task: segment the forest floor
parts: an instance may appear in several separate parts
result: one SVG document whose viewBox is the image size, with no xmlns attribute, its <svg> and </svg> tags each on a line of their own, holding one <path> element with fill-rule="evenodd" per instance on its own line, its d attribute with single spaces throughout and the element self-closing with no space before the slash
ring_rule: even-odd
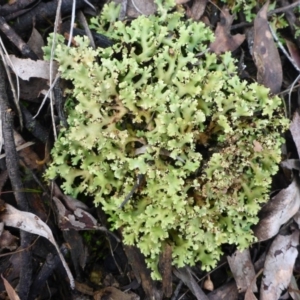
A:
<svg viewBox="0 0 300 300">
<path fill-rule="evenodd" d="M 161 281 L 154 281 L 141 253 L 136 247 L 123 244 L 120 230 L 112 233 L 106 216 L 101 207 L 94 207 L 92 198 L 86 197 L 84 203 L 65 194 L 61 188 L 63 177 L 50 183 L 46 181 L 43 175 L 51 162 L 51 150 L 54 145 L 55 136 L 67 121 L 64 111 L 65 90 L 72 87 L 63 80 L 56 80 L 58 73 L 56 65 L 44 60 L 43 49 L 51 32 L 58 31 L 69 41 L 71 27 L 74 35 L 86 35 L 93 39 L 95 47 L 105 47 L 110 40 L 88 29 L 89 20 L 100 13 L 106 0 L 76 0 L 76 11 L 72 13 L 73 0 L 38 0 L 6 1 L 0 0 L 0 88 L 1 125 L 0 190 L 1 194 L 0 207 L 0 274 L 0 299 L 119 299 L 123 300 L 144 299 L 170 299 L 174 300 L 201 299 L 248 299 L 300 299 L 299 281 L 300 267 L 299 247 L 300 205 L 299 157 L 300 153 L 300 118 L 299 114 L 300 96 L 300 1 L 292 0 L 273 1 L 269 3 L 257 2 L 256 6 L 251 6 L 251 1 L 242 0 L 236 1 L 176 0 L 178 10 L 183 10 L 186 18 L 191 18 L 196 22 L 203 22 L 214 31 L 216 39 L 210 46 L 210 50 L 218 55 L 228 51 L 236 58 L 240 78 L 249 82 L 257 82 L 266 86 L 283 100 L 286 115 L 291 121 L 290 129 L 283 135 L 285 142 L 282 148 L 282 160 L 278 173 L 274 176 L 270 194 L 270 201 L 263 206 L 259 214 L 259 223 L 252 229 L 258 241 L 242 252 L 238 252 L 235 245 L 224 245 L 222 257 L 215 268 L 208 272 L 202 270 L 200 264 L 180 268 L 172 267 L 169 256 L 164 263 L 164 274 Z M 151 0 L 116 0 L 121 6 L 120 19 L 132 20 L 143 14 L 148 15 L 156 12 L 156 7 Z M 257 142 L 255 151 L 261 151 L 261 145 Z M 77 44 L 71 38 L 71 48 Z"/>
</svg>

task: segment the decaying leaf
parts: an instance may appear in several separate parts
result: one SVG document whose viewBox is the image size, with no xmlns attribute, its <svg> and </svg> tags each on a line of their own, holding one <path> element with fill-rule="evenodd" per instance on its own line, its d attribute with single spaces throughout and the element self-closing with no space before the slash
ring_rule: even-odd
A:
<svg viewBox="0 0 300 300">
<path fill-rule="evenodd" d="M 147 16 L 155 13 L 157 9 L 157 7 L 154 1 L 155 0 L 131 0 L 131 2 L 136 11 L 140 14 L 145 15 Z"/>
<path fill-rule="evenodd" d="M 41 78 L 49 80 L 50 72 L 50 62 L 42 60 L 35 61 L 30 59 L 25 59 L 17 58 L 17 57 L 13 55 L 9 55 L 12 65 L 12 67 L 17 76 L 24 80 L 28 80 L 33 77 L 37 78 Z M 56 62 L 53 62 L 53 77 L 54 79 L 57 72 L 58 67 Z"/>
<path fill-rule="evenodd" d="M 91 287 L 84 283 L 82 283 L 75 281 L 75 289 L 80 292 L 84 294 L 92 296 L 94 295 L 94 291 Z"/>
<path fill-rule="evenodd" d="M 263 271 L 263 269 L 261 269 L 254 277 L 252 281 L 246 291 L 244 300 L 257 300 L 256 296 L 254 295 L 253 288 L 254 284 L 256 287 L 256 279 L 260 276 Z"/>
<path fill-rule="evenodd" d="M 94 297 L 95 300 L 102 300 L 106 299 L 115 300 L 121 300 L 119 299 L 126 300 L 139 300 L 140 298 L 139 296 L 131 292 L 126 293 L 117 289 L 118 288 L 112 287 L 107 287 L 99 291 L 95 292 Z"/>
<path fill-rule="evenodd" d="M 282 161 L 280 164 L 282 168 L 285 168 L 289 170 L 295 169 L 296 170 L 300 170 L 300 160 L 298 159 L 289 159 Z"/>
<path fill-rule="evenodd" d="M 192 273 L 189 267 L 183 267 L 185 268 L 175 269 L 173 271 L 176 277 L 177 277 L 183 281 L 184 283 L 194 295 L 195 296 L 197 300 L 207 300 L 209 299 L 205 294 L 201 288 L 192 275 Z"/>
<path fill-rule="evenodd" d="M 23 138 L 18 132 L 14 130 L 14 138 L 15 144 L 19 153 L 20 160 L 20 164 L 32 170 L 37 170 L 41 169 L 41 165 L 37 163 L 40 159 L 36 153 L 29 147 L 35 143 L 31 142 L 26 142 Z"/>
<path fill-rule="evenodd" d="M 12 235 L 8 230 L 4 230 L 1 234 L 0 239 L 0 249 L 8 249 L 11 251 L 17 249 L 18 245 L 17 241 L 19 240 L 16 236 Z M 1 224 L 3 224 L 2 222 Z"/>
<path fill-rule="evenodd" d="M 250 253 L 249 249 L 245 249 L 245 250 L 241 252 L 237 250 L 232 256 L 227 256 L 227 258 L 231 271 L 236 282 L 239 293 L 243 292 L 247 292 L 246 291 L 251 284 L 254 292 L 257 292 L 257 288 L 256 284 L 253 284 L 252 283 L 254 278 L 255 278 L 255 272 L 254 267 L 251 260 Z"/>
<path fill-rule="evenodd" d="M 287 47 L 289 51 L 291 57 L 294 61 L 294 62 L 299 69 L 300 67 L 300 50 L 297 46 L 297 45 L 292 42 L 293 41 L 285 40 L 286 42 Z"/>
<path fill-rule="evenodd" d="M 270 248 L 266 258 L 261 286 L 260 291 L 260 300 L 279 299 L 282 291 L 287 288 L 291 280 L 294 264 L 298 254 L 297 248 L 299 244 L 299 230 L 297 229 L 290 235 L 278 235 L 273 242 Z"/>
<path fill-rule="evenodd" d="M 44 45 L 44 40 L 42 36 L 34 26 L 32 29 L 31 35 L 27 43 L 27 44 L 31 49 L 38 57 L 38 58 L 42 60 L 43 58 L 44 53 L 42 49 L 42 48 Z"/>
<path fill-rule="evenodd" d="M 290 295 L 293 300 L 300 300 L 300 296 L 299 289 L 296 279 L 294 275 L 293 274 L 288 288 L 288 291 Z"/>
<path fill-rule="evenodd" d="M 235 281 L 233 280 L 230 281 L 222 285 L 218 288 L 216 289 L 212 292 L 208 294 L 209 300 L 221 300 L 238 299 L 238 292 Z"/>
<path fill-rule="evenodd" d="M 224 8 L 221 12 L 220 18 L 221 18 L 220 22 L 219 22 L 215 31 L 215 40 L 210 46 L 211 51 L 215 52 L 216 54 L 220 54 L 229 51 L 231 52 L 235 50 L 243 43 L 245 39 L 245 35 L 243 34 L 237 34 L 233 36 L 231 35 L 230 31 L 231 25 L 233 21 L 233 16 L 230 15 L 229 10 L 228 8 Z"/>
<path fill-rule="evenodd" d="M 169 298 L 172 294 L 172 246 L 168 244 L 166 244 L 163 252 L 160 257 L 159 264 L 159 270 L 162 276 L 162 287 L 164 295 Z"/>
<path fill-rule="evenodd" d="M 290 131 L 292 135 L 294 141 L 297 149 L 298 155 L 300 158 L 300 117 L 298 112 L 296 112 L 293 117 L 293 119 L 290 125 Z"/>
<path fill-rule="evenodd" d="M 207 3 L 207 0 L 194 0 L 191 8 L 187 8 L 187 15 L 190 19 L 191 18 L 196 21 L 200 20 L 200 19 L 203 15 L 204 14 Z"/>
<path fill-rule="evenodd" d="M 3 223 L 7 226 L 9 226 L 23 230 L 30 233 L 38 235 L 44 237 L 50 241 L 54 245 L 63 264 L 69 278 L 71 287 L 74 288 L 75 286 L 74 279 L 70 270 L 63 256 L 60 251 L 58 246 L 54 238 L 51 230 L 46 223 L 45 223 L 37 216 L 31 213 L 18 210 L 9 204 L 5 204 L 6 210 L 0 214 L 0 218 Z"/>
<path fill-rule="evenodd" d="M 272 36 L 269 26 L 267 18 L 267 12 L 269 4 L 268 0 L 265 5 L 261 8 L 256 17 L 254 23 L 254 35 L 253 56 L 257 69 L 257 82 L 271 89 L 269 90 L 274 94 L 279 93 L 281 89 L 282 79 L 283 78 L 282 71 L 282 67 L 280 57 Z"/>
<path fill-rule="evenodd" d="M 99 226 L 97 221 L 92 215 L 80 208 L 76 208 L 73 212 L 67 209 L 57 197 L 53 197 L 53 199 L 57 208 L 59 217 L 59 227 L 63 230 L 73 229 L 78 230 L 95 230 L 99 229 Z"/>
<path fill-rule="evenodd" d="M 291 184 L 287 188 L 282 190 L 275 196 L 264 206 L 259 214 L 260 220 L 258 224 L 254 228 L 254 233 L 259 241 L 263 241 L 273 237 L 277 234 L 282 224 L 286 223 L 290 219 L 296 214 L 299 209 L 300 205 L 300 197 L 299 186 L 296 177 Z"/>
<path fill-rule="evenodd" d="M 8 295 L 10 300 L 20 300 L 19 296 L 18 295 L 14 289 L 8 281 L 4 278 L 2 274 L 1 273 L 1 277 L 4 283 L 5 289 Z"/>
</svg>

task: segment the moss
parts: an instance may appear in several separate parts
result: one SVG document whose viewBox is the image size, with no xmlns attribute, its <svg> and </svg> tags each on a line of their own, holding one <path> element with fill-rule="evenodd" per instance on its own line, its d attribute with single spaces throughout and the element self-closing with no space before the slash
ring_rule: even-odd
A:
<svg viewBox="0 0 300 300">
<path fill-rule="evenodd" d="M 236 244 L 241 250 L 256 240 L 249 228 L 258 221 L 257 215 L 261 203 L 267 202 L 271 178 L 277 171 L 280 159 L 281 133 L 287 128 L 288 122 L 281 114 L 281 100 L 277 97 L 270 97 L 268 89 L 255 83 L 249 84 L 238 77 L 234 60 L 228 52 L 218 57 L 207 49 L 213 38 L 213 33 L 202 23 L 185 20 L 180 12 L 167 12 L 171 4 L 163 6 L 158 0 L 159 14 L 147 18 L 142 16 L 128 24 L 116 20 L 117 16 L 115 4 L 106 5 L 102 17 L 92 21 L 93 28 L 112 37 L 116 41 L 111 48 L 92 50 L 86 38 L 75 37 L 78 47 L 69 48 L 60 42 L 56 48 L 56 57 L 62 77 L 72 81 L 74 88 L 69 96 L 75 103 L 68 111 L 68 129 L 62 129 L 52 152 L 53 161 L 47 172 L 48 179 L 59 176 L 65 180 L 63 186 L 66 193 L 76 196 L 80 193 L 94 196 L 95 205 L 101 205 L 110 218 L 112 228 L 122 228 L 124 243 L 138 246 L 145 256 L 154 278 L 160 278 L 157 268 L 158 258 L 166 243 L 172 246 L 173 264 L 180 267 L 201 262 L 203 268 L 208 269 L 215 266 L 221 254 L 221 245 L 225 243 Z M 142 180 L 123 210 L 119 207 L 135 186 L 138 178 Z"/>
</svg>

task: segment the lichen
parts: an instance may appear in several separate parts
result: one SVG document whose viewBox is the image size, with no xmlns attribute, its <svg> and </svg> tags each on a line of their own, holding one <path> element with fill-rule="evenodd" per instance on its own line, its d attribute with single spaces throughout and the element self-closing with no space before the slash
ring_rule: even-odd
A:
<svg viewBox="0 0 300 300">
<path fill-rule="evenodd" d="M 257 214 L 262 203 L 267 201 L 272 176 L 277 172 L 281 155 L 282 133 L 287 127 L 288 121 L 282 116 L 281 99 L 276 96 L 270 97 L 268 89 L 255 83 L 239 80 L 234 60 L 229 52 L 219 57 L 208 51 L 208 45 L 213 39 L 213 33 L 202 23 L 184 19 L 180 12 L 167 12 L 173 1 L 162 4 L 158 1 L 158 14 L 147 17 L 142 16 L 127 24 L 117 21 L 116 7 L 112 4 L 105 6 L 102 17 L 92 20 L 92 28 L 114 39 L 114 45 L 109 48 L 92 50 L 86 38 L 74 37 L 78 46 L 69 48 L 59 39 L 55 54 L 62 77 L 73 82 L 74 88 L 70 91 L 67 109 L 69 127 L 61 130 L 52 152 L 53 161 L 47 171 L 47 178 L 61 177 L 64 181 L 63 188 L 66 193 L 75 196 L 82 194 L 94 196 L 95 205 L 101 205 L 108 216 L 113 229 L 121 228 L 124 243 L 139 247 L 152 271 L 153 278 L 160 278 L 157 265 L 159 256 L 166 244 L 171 245 L 173 264 L 180 267 L 201 262 L 204 269 L 209 269 L 215 266 L 222 253 L 221 246 L 225 243 L 236 244 L 241 250 L 256 240 L 250 228 L 258 221 Z M 132 197 L 123 208 L 119 207 L 131 193 Z M 138 188 L 132 192 L 139 178 Z"/>
</svg>

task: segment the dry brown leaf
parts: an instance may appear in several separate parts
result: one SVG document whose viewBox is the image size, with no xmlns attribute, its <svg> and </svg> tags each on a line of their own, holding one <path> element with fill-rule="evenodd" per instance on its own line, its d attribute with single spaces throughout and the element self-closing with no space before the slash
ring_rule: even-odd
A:
<svg viewBox="0 0 300 300">
<path fill-rule="evenodd" d="M 255 283 L 253 285 L 253 279 L 255 279 L 255 272 L 254 267 L 251 260 L 250 253 L 249 249 L 246 249 L 242 252 L 238 251 L 238 250 L 231 256 L 227 256 L 227 258 L 231 271 L 236 282 L 239 293 L 245 292 L 252 283 L 252 288 L 254 292 L 258 291 L 257 287 Z"/>
<path fill-rule="evenodd" d="M 296 112 L 293 117 L 293 119 L 290 125 L 290 131 L 291 133 L 296 146 L 298 155 L 300 158 L 300 117 L 298 112 Z"/>
<path fill-rule="evenodd" d="M 272 36 L 269 26 L 267 18 L 267 12 L 269 4 L 268 0 L 265 5 L 261 9 L 258 13 L 255 19 L 254 24 L 254 37 L 253 52 L 253 56 L 257 69 L 257 82 L 271 89 L 269 90 L 274 94 L 280 93 L 282 82 L 282 67 L 280 57 Z"/>
<path fill-rule="evenodd" d="M 172 295 L 172 246 L 168 244 L 166 244 L 163 252 L 160 257 L 159 262 L 159 269 L 160 273 L 162 276 L 162 287 L 165 297 L 170 298 Z"/>
<path fill-rule="evenodd" d="M 252 293 L 252 289 L 251 291 L 250 289 L 246 291 L 244 300 L 257 300 L 257 299 L 253 292 Z"/>
<path fill-rule="evenodd" d="M 273 242 L 270 248 L 266 258 L 262 280 L 260 292 L 260 300 L 264 300 L 279 299 L 282 292 L 284 290 L 287 288 L 291 280 L 294 264 L 298 254 L 297 248 L 299 244 L 299 230 L 297 229 L 290 235 L 278 235 Z"/>
<path fill-rule="evenodd" d="M 181 5 L 179 4 L 183 4 L 188 2 L 191 0 L 175 0 L 175 3 Z"/>
<path fill-rule="evenodd" d="M 18 295 L 14 289 L 8 281 L 4 278 L 2 274 L 1 273 L 1 277 L 3 280 L 5 288 L 10 300 L 20 300 L 19 296 Z"/>
<path fill-rule="evenodd" d="M 32 170 L 40 170 L 42 166 L 37 163 L 40 159 L 36 153 L 29 146 L 33 145 L 33 142 L 26 142 L 23 138 L 18 132 L 14 130 L 13 135 L 14 133 L 14 141 L 17 148 L 17 151 L 19 151 L 20 163 L 21 165 L 25 165 L 25 168 L 28 168 Z"/>
<path fill-rule="evenodd" d="M 207 3 L 207 0 L 194 0 L 191 8 L 188 7 L 186 12 L 188 17 L 191 18 L 196 21 L 200 20 L 200 19 L 203 15 L 204 14 Z"/>
<path fill-rule="evenodd" d="M 217 26 L 216 30 L 215 31 L 215 40 L 214 42 L 210 44 L 210 50 L 215 53 L 218 54 L 225 53 L 223 52 L 229 51 L 231 52 L 235 50 L 243 43 L 245 39 L 245 35 L 243 34 L 237 34 L 233 36 L 231 35 L 230 31 L 231 25 L 233 21 L 233 17 L 230 15 L 229 10 L 228 8 L 224 8 L 221 12 L 221 19 Z"/>
<path fill-rule="evenodd" d="M 63 230 L 75 229 L 76 230 L 92 230 L 103 229 L 103 228 L 99 226 L 97 221 L 92 215 L 80 208 L 77 208 L 73 211 L 68 210 L 57 197 L 53 197 L 53 199 L 57 208 L 59 217 L 59 227 Z"/>
<path fill-rule="evenodd" d="M 282 190 L 275 196 L 264 206 L 259 214 L 260 219 L 259 223 L 253 228 L 255 236 L 258 238 L 258 241 L 263 241 L 271 238 L 277 234 L 282 224 L 284 224 L 296 214 L 299 209 L 300 205 L 300 196 L 299 185 L 296 178 L 287 188 Z"/>
<path fill-rule="evenodd" d="M 233 280 L 230 281 L 222 285 L 218 288 L 216 289 L 212 292 L 208 294 L 208 296 L 209 300 L 225 300 L 238 299 L 238 292 L 235 281 Z"/>
<path fill-rule="evenodd" d="M 17 58 L 17 57 L 13 55 L 9 55 L 9 57 L 11 61 L 13 71 L 15 72 L 17 76 L 24 80 L 28 80 L 33 77 L 37 78 L 41 78 L 49 80 L 50 72 L 50 62 L 42 60 L 35 61 L 30 59 L 25 59 Z M 58 67 L 56 62 L 53 62 L 53 77 L 54 79 L 57 73 Z"/>
<path fill-rule="evenodd" d="M 31 35 L 27 43 L 27 44 L 31 49 L 38 57 L 38 58 L 42 60 L 44 55 L 42 48 L 44 45 L 44 40 L 41 34 L 33 27 Z"/>
<path fill-rule="evenodd" d="M 18 245 L 17 241 L 19 240 L 16 236 L 12 235 L 8 230 L 4 230 L 1 234 L 0 239 L 0 249 L 8 249 L 11 251 L 17 249 Z M 1 224 L 3 224 L 2 222 Z"/>
<path fill-rule="evenodd" d="M 155 0 L 131 0 L 131 2 L 133 6 L 139 14 L 145 15 L 147 16 L 155 13 L 157 9 L 157 7 L 154 1 Z"/>
<path fill-rule="evenodd" d="M 91 287 L 84 283 L 82 283 L 75 281 L 75 289 L 81 293 L 92 296 L 94 295 L 94 291 Z"/>
<path fill-rule="evenodd" d="M 246 291 L 244 300 L 257 300 L 257 299 L 253 292 L 253 285 L 257 286 L 256 285 L 256 281 L 259 276 L 260 276 L 263 271 L 263 269 L 261 269 L 254 277 L 252 281 Z"/>
<path fill-rule="evenodd" d="M 209 299 L 205 294 L 201 288 L 192 275 L 192 273 L 189 267 L 183 267 L 185 268 L 175 269 L 173 271 L 176 277 L 183 281 L 183 282 L 195 296 L 197 300 L 207 300 Z"/>
<path fill-rule="evenodd" d="M 296 65 L 297 65 L 299 69 L 300 67 L 300 50 L 295 43 L 292 42 L 288 40 L 285 40 L 286 42 L 287 47 L 289 51 L 290 55 L 294 61 Z"/>
<path fill-rule="evenodd" d="M 102 300 L 106 299 L 113 300 L 139 300 L 140 298 L 139 296 L 131 292 L 127 293 L 121 291 L 114 287 L 107 287 L 103 289 L 94 293 L 94 299 L 97 300 Z"/>
<path fill-rule="evenodd" d="M 296 279 L 294 275 L 292 275 L 291 281 L 288 288 L 288 291 L 290 295 L 293 300 L 300 300 L 300 293 L 298 285 Z"/>
<path fill-rule="evenodd" d="M 282 168 L 285 168 L 289 170 L 295 169 L 296 170 L 300 170 L 300 160 L 298 159 L 289 159 L 282 161 L 280 164 Z"/>
<path fill-rule="evenodd" d="M 34 234 L 44 237 L 50 241 L 55 247 L 69 278 L 71 287 L 74 288 L 75 286 L 74 279 L 70 270 L 63 256 L 60 251 L 58 246 L 54 238 L 51 230 L 46 223 L 45 223 L 37 216 L 31 213 L 18 210 L 12 206 L 6 203 L 5 205 L 6 209 L 5 211 L 1 213 L 0 218 L 3 223 L 7 226 L 10 226 Z"/>
</svg>

